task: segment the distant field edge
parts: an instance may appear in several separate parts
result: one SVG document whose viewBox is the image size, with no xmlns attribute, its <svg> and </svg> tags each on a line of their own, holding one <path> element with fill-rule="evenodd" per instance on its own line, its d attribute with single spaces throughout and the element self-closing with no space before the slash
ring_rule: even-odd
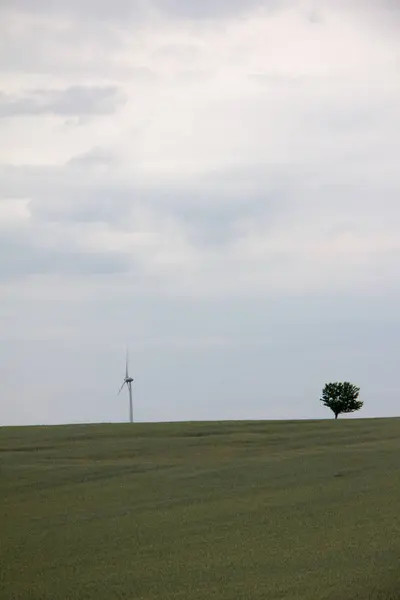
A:
<svg viewBox="0 0 400 600">
<path fill-rule="evenodd" d="M 202 420 L 162 421 L 138 421 L 131 424 L 123 421 L 87 422 L 44 424 L 18 425 L 0 425 L 0 430 L 25 429 L 63 428 L 98 427 L 155 427 L 172 426 L 170 427 L 183 426 L 228 426 L 230 425 L 241 426 L 260 424 L 275 426 L 276 425 L 292 425 L 324 423 L 334 422 L 333 418 L 325 417 L 327 418 L 301 419 L 238 419 Z M 379 422 L 396 421 L 400 421 L 400 416 L 382 417 L 347 418 L 343 416 L 333 425 L 338 426 L 344 423 Z"/>
</svg>

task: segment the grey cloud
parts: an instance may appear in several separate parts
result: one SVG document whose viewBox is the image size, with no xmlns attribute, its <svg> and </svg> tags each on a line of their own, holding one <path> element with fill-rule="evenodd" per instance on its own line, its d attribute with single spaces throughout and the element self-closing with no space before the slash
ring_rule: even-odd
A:
<svg viewBox="0 0 400 600">
<path fill-rule="evenodd" d="M 61 73 L 65 75 L 104 73 L 106 71 L 114 73 L 118 72 L 119 66 L 114 60 L 117 49 L 121 47 L 120 31 L 110 26 L 109 20 L 84 19 L 81 13 L 77 12 L 64 27 L 58 27 L 58 15 L 45 12 L 45 18 L 37 18 L 36 10 L 31 13 L 33 6 L 30 2 L 26 9 L 19 14 L 0 9 L 0 68 L 4 73 L 23 71 L 31 73 Z M 20 25 L 17 28 L 11 25 L 16 22 Z"/>
<path fill-rule="evenodd" d="M 51 114 L 66 116 L 89 116 L 95 114 L 111 114 L 115 112 L 123 97 L 119 89 L 114 86 L 99 87 L 95 86 L 73 86 L 60 90 L 53 89 L 33 90 L 19 96 L 10 94 L 0 93 L 0 117 L 7 117 L 28 115 Z"/>
<path fill-rule="evenodd" d="M 126 49 L 124 37 L 121 33 L 126 24 L 126 34 L 135 36 L 135 31 L 147 19 L 150 24 L 154 22 L 154 10 L 169 18 L 200 20 L 229 18 L 261 6 L 272 12 L 290 5 L 303 12 L 305 18 L 314 22 L 325 17 L 325 9 L 331 5 L 322 0 L 317 12 L 311 10 L 305 11 L 293 0 L 221 0 L 217 2 L 208 1 L 162 0 L 147 1 L 131 0 L 117 0 L 113 3 L 106 0 L 94 0 L 63 2 L 59 0 L 39 0 L 35 2 L 28 0 L 3 0 L 0 4 L 0 69 L 6 72 L 19 71 L 33 73 L 51 73 L 60 72 L 71 75 L 106 74 L 112 77 L 124 75 L 141 83 L 148 84 L 157 80 L 160 76 L 144 66 L 130 66 L 119 60 L 120 52 Z M 382 26 L 389 32 L 391 28 L 397 33 L 399 12 L 395 10 L 395 4 L 381 2 L 377 4 L 370 0 L 359 3 L 355 0 L 339 4 L 345 11 L 365 7 L 373 17 L 375 26 Z M 182 80 L 198 80 L 206 75 L 199 70 L 191 69 L 191 58 L 187 57 L 188 69 L 179 73 Z M 58 27 L 58 17 L 68 18 L 63 27 Z M 8 19 L 11 15 L 11 24 L 22 20 L 18 27 L 8 26 Z M 35 19 L 38 15 L 45 18 Z"/>
<path fill-rule="evenodd" d="M 199 177 L 184 185 L 142 185 L 133 181 L 129 183 L 113 182 L 108 177 L 102 178 L 91 177 L 90 170 L 92 166 L 112 164 L 114 157 L 105 150 L 95 149 L 87 153 L 75 157 L 64 167 L 0 167 L 0 175 L 3 184 L 1 192 L 4 197 L 31 197 L 30 207 L 33 218 L 38 222 L 90 223 L 103 222 L 122 230 L 135 228 L 135 209 L 143 207 L 150 210 L 161 220 L 172 218 L 181 226 L 196 245 L 225 244 L 237 235 L 239 222 L 248 217 L 261 223 L 267 222 L 271 227 L 284 215 L 290 205 L 292 185 L 287 178 L 287 170 L 269 169 L 262 165 L 239 169 L 230 169 L 213 173 L 206 177 Z M 298 177 L 295 184 L 301 185 Z M 75 175 L 79 168 L 79 179 Z"/>
<path fill-rule="evenodd" d="M 323 18 L 320 12 L 319 12 L 315 9 L 308 11 L 305 14 L 306 18 L 309 22 L 313 24 L 317 24 L 322 23 L 324 19 Z"/>
<path fill-rule="evenodd" d="M 69 247 L 64 242 L 49 244 L 43 243 L 39 231 L 20 232 L 12 230 L 0 231 L 0 281 L 11 280 L 31 275 L 46 274 L 69 275 L 107 275 L 129 271 L 129 263 L 128 258 L 120 254 L 117 255 L 103 252 L 87 252 L 75 247 Z"/>
<path fill-rule="evenodd" d="M 30 13 L 40 13 L 48 15 L 55 14 L 69 15 L 75 17 L 87 18 L 91 20 L 112 20 L 138 22 L 153 14 L 154 10 L 170 17 L 189 19 L 215 19 L 241 14 L 259 7 L 273 11 L 290 6 L 294 6 L 301 9 L 301 5 L 293 0 L 205 0 L 201 1 L 193 0 L 115 0 L 111 2 L 107 0 L 86 0 L 82 2 L 78 0 L 71 0 L 67 3 L 60 0 L 37 0 L 33 3 L 29 0 L 3 0 L 1 9 L 21 10 Z M 347 8 L 354 7 L 361 10 L 368 8 L 378 10 L 382 14 L 386 13 L 390 16 L 400 13 L 398 0 L 361 0 L 343 1 L 337 4 Z M 321 21 L 321 13 L 313 7 L 305 13 L 310 22 L 317 23 Z M 321 1 L 319 5 L 323 8 L 330 5 L 330 3 Z"/>
<path fill-rule="evenodd" d="M 28 14 L 62 15 L 86 21 L 90 26 L 95 22 L 110 23 L 114 22 L 138 25 L 145 20 L 154 18 L 154 11 L 171 18 L 201 20 L 227 18 L 240 15 L 260 7 L 269 11 L 275 11 L 290 6 L 302 10 L 301 3 L 290 0 L 207 0 L 200 1 L 194 0 L 115 0 L 111 2 L 107 0 L 71 0 L 67 3 L 60 0 L 38 0 L 34 2 L 27 0 L 3 0 L 0 9 L 6 13 L 10 10 L 14 11 L 18 10 Z M 339 8 L 362 10 L 370 9 L 377 12 L 391 26 L 391 19 L 396 19 L 400 13 L 398 0 L 347 0 L 337 1 Z M 331 5 L 330 1 L 321 1 L 318 5 L 318 10 L 312 6 L 303 12 L 306 19 L 315 24 L 320 23 L 323 19 L 321 10 Z"/>
<path fill-rule="evenodd" d="M 100 148 L 95 148 L 87 152 L 73 157 L 67 162 L 67 166 L 80 168 L 81 167 L 85 168 L 94 166 L 103 165 L 111 165 L 115 160 L 112 154 Z"/>
<path fill-rule="evenodd" d="M 132 202 L 133 194 L 108 185 L 102 188 L 95 186 L 84 189 L 77 188 L 69 193 L 63 191 L 56 200 L 53 195 L 35 195 L 31 203 L 32 216 L 38 222 L 86 223 L 105 223 L 124 228 L 128 226 L 129 209 Z"/>
<path fill-rule="evenodd" d="M 232 15 L 243 13 L 259 6 L 267 6 L 274 9 L 283 3 L 278 1 L 252 0 L 220 0 L 217 2 L 214 0 L 204 0 L 200 2 L 194 0 L 190 1 L 184 0 L 160 0 L 155 2 L 155 4 L 159 10 L 173 16 L 184 18 L 196 19 L 213 18 L 228 17 Z"/>
<path fill-rule="evenodd" d="M 117 17 L 121 19 L 125 19 L 139 14 L 144 3 L 139 0 L 113 0 L 113 3 L 106 0 L 85 0 L 83 3 L 78 0 L 70 0 L 68 3 L 61 0 L 38 0 L 33 4 L 28 0 L 4 0 L 2 4 L 3 9 L 21 10 L 31 13 L 43 13 L 47 15 L 56 14 L 69 14 L 89 17 L 92 19 L 107 19 Z"/>
<path fill-rule="evenodd" d="M 259 8 L 273 12 L 290 7 L 301 10 L 308 21 L 316 25 L 324 21 L 322 9 L 331 7 L 332 3 L 328 0 L 317 3 L 306 11 L 302 10 L 302 3 L 297 0 L 206 0 L 200 2 L 193 0 L 154 0 L 154 5 L 162 12 L 172 17 L 188 19 L 212 19 L 227 18 L 240 15 Z M 390 23 L 390 19 L 400 16 L 400 10 L 398 0 L 346 0 L 341 3 L 344 9 L 356 9 L 362 11 L 370 7 Z"/>
<path fill-rule="evenodd" d="M 377 187 L 368 181 L 346 181 L 346 172 L 332 166 L 332 173 L 322 172 L 299 165 L 274 166 L 258 165 L 215 172 L 205 177 L 198 177 L 183 185 L 142 185 L 132 179 L 127 183 L 112 180 L 107 172 L 104 177 L 91 174 L 91 167 L 112 162 L 114 158 L 105 150 L 95 149 L 88 153 L 74 158 L 64 167 L 0 167 L 2 197 L 31 198 L 30 208 L 33 220 L 37 223 L 64 223 L 77 224 L 106 223 L 118 231 L 134 231 L 136 227 L 136 216 L 142 209 L 149 210 L 158 223 L 173 219 L 196 247 L 228 245 L 246 233 L 245 229 L 268 232 L 299 220 L 306 222 L 319 214 L 324 228 L 333 235 L 344 230 L 351 230 L 355 227 L 353 215 L 359 212 L 361 197 L 363 204 L 362 225 L 371 228 L 371 215 L 375 214 Z M 392 214 L 396 207 L 397 187 L 386 184 L 384 199 L 380 193 L 383 215 Z M 381 181 L 378 185 L 382 193 Z"/>
<path fill-rule="evenodd" d="M 197 19 L 210 18 L 219 18 L 245 12 L 259 6 L 265 6 L 272 9 L 279 8 L 286 0 L 217 0 L 204 0 L 200 2 L 196 0 L 150 0 L 146 1 L 138 0 L 115 0 L 111 2 L 107 0 L 86 0 L 82 2 L 75 0 L 69 2 L 45 0 L 38 0 L 34 5 L 28 0 L 6 0 L 3 6 L 32 12 L 73 14 L 98 19 L 114 19 L 123 20 L 128 18 L 135 19 L 140 19 L 153 9 L 172 17 Z"/>
<path fill-rule="evenodd" d="M 110 182 L 108 176 L 98 178 L 92 174 L 92 167 L 111 164 L 114 160 L 113 156 L 105 150 L 95 149 L 84 154 L 75 156 L 63 167 L 41 167 L 0 165 L 0 197 L 13 198 L 31 198 L 30 209 L 32 217 L 36 222 L 92 223 L 99 222 L 114 223 L 119 220 L 125 221 L 131 201 L 137 197 L 134 186 Z"/>
<path fill-rule="evenodd" d="M 88 161 L 93 166 L 98 159 L 97 150 L 77 156 L 64 167 L 41 167 L 0 165 L 0 193 L 2 197 L 11 198 L 31 198 L 30 208 L 33 220 L 47 222 L 52 221 L 59 222 L 84 222 L 110 219 L 113 212 L 118 208 L 118 204 L 111 191 L 109 183 L 92 181 L 90 177 L 90 168 L 83 168 Z M 79 169 L 79 178 L 76 177 Z"/>
</svg>

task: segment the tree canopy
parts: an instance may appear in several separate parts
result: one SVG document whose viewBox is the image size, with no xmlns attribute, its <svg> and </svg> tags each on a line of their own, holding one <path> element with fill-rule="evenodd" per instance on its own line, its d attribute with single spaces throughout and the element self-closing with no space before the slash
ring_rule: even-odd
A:
<svg viewBox="0 0 400 600">
<path fill-rule="evenodd" d="M 325 406 L 331 409 L 337 419 L 338 415 L 342 413 L 349 413 L 357 411 L 361 409 L 364 403 L 358 399 L 360 388 L 348 382 L 335 382 L 333 383 L 327 383 L 323 389 L 321 400 Z"/>
</svg>

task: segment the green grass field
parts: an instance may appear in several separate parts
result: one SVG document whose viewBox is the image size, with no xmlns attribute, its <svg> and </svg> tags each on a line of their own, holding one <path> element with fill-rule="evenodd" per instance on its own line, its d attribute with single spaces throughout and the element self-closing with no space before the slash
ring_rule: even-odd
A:
<svg viewBox="0 0 400 600">
<path fill-rule="evenodd" d="M 400 419 L 358 420 L 271 422 L 239 422 L 73 426 L 0 429 L 0 600 L 114 600 L 122 599 L 161 600 L 241 600 L 302 600 L 394 600 L 400 598 Z"/>
</svg>

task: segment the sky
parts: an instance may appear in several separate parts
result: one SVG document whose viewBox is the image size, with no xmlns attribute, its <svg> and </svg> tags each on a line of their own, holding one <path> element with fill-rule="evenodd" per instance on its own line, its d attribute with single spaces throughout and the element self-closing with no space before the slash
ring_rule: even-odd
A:
<svg viewBox="0 0 400 600">
<path fill-rule="evenodd" d="M 360 386 L 364 407 L 359 417 L 399 415 L 400 297 L 400 3 L 394 0 L 102 0 L 0 0 L 0 425 L 125 421 L 129 416 L 127 392 L 116 395 L 124 375 L 125 349 L 129 346 L 136 421 L 332 418 L 319 400 L 325 382 L 348 380 Z"/>
</svg>

